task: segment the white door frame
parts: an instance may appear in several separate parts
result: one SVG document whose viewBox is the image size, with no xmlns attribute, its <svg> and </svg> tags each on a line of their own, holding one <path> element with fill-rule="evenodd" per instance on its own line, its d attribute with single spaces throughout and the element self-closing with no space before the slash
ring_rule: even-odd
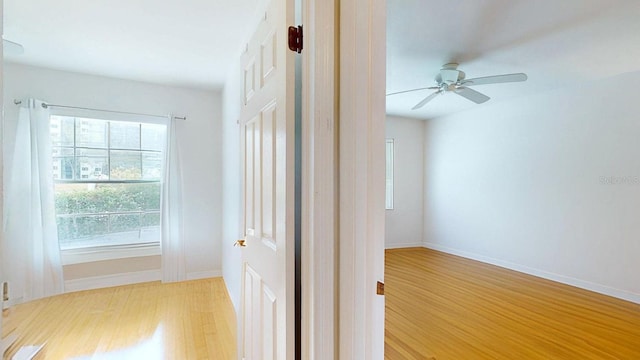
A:
<svg viewBox="0 0 640 360">
<path fill-rule="evenodd" d="M 340 113 L 339 166 L 340 172 L 339 229 L 339 320 L 340 359 L 384 359 L 384 296 L 376 295 L 377 281 L 384 281 L 385 187 L 385 112 L 386 63 L 386 0 L 342 0 L 340 10 Z"/>
<path fill-rule="evenodd" d="M 4 106 L 3 102 L 4 98 L 4 88 L 3 90 L 4 83 L 3 52 L 3 45 L 0 45 L 0 219 L 1 223 L 4 223 L 3 205 L 4 194 L 3 173 L 3 143 L 2 145 L 4 122 Z M 0 0 L 0 35 L 3 35 L 3 0 Z M 2 261 L 3 253 L 2 245 L 4 244 L 3 239 L 3 231 L 0 231 L 0 262 Z M 5 280 L 3 274 L 2 268 L 0 265 L 0 292 L 3 286 L 2 285 Z M 2 316 L 0 316 L 0 339 L 1 341 L 2 327 Z M 2 309 L 3 305 L 2 297 L 0 293 L 0 311 Z M 0 358 L 3 354 L 5 349 L 0 346 Z"/>
<path fill-rule="evenodd" d="M 336 96 L 338 89 L 336 50 L 336 1 L 318 0 L 302 0 L 302 18 L 304 26 L 304 48 L 302 55 L 303 110 L 302 115 L 302 250 L 301 258 L 302 286 L 302 360 L 337 359 L 337 285 L 337 194 L 337 130 L 338 100 Z"/>
<path fill-rule="evenodd" d="M 303 0 L 303 21 L 305 29 L 305 49 L 303 53 L 303 109 L 302 236 L 303 321 L 302 325 L 303 359 L 384 359 L 384 297 L 376 294 L 377 281 L 384 280 L 384 207 L 386 47 L 386 0 Z"/>
</svg>

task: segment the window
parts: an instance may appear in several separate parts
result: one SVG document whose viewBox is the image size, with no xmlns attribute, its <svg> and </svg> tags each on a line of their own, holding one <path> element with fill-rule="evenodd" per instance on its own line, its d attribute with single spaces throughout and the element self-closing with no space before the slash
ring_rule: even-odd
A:
<svg viewBox="0 0 640 360">
<path fill-rule="evenodd" d="M 55 200 L 57 227 L 63 259 L 65 250 L 118 247 L 136 245 L 158 245 L 160 240 L 160 201 L 162 172 L 166 131 L 166 125 L 53 115 L 50 119 L 53 165 L 52 169 L 55 186 Z"/>
<path fill-rule="evenodd" d="M 388 211 L 394 208 L 394 194 L 393 190 L 394 186 L 394 139 L 386 139 L 386 177 L 386 186 L 385 207 Z"/>
</svg>

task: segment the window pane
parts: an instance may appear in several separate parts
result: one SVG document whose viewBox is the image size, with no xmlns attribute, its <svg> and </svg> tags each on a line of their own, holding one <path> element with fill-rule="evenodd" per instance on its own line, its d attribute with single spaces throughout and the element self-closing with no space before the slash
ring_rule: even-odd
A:
<svg viewBox="0 0 640 360">
<path fill-rule="evenodd" d="M 83 216 L 74 216 L 58 217 L 57 221 L 58 225 L 58 234 L 61 245 L 79 241 L 79 239 L 85 239 L 108 233 L 109 223 L 109 217 L 106 215 L 87 215 Z"/>
<path fill-rule="evenodd" d="M 141 213 L 134 213 L 132 214 L 123 214 L 113 215 L 111 218 L 111 227 L 110 232 L 138 231 L 141 226 Z"/>
<path fill-rule="evenodd" d="M 70 148 L 52 147 L 53 159 L 52 168 L 53 176 L 54 180 L 74 180 L 74 148 Z"/>
<path fill-rule="evenodd" d="M 75 126 L 76 130 L 76 147 L 107 148 L 108 143 L 107 140 L 107 121 L 84 118 L 76 118 Z"/>
<path fill-rule="evenodd" d="M 50 118 L 50 133 L 52 144 L 53 146 L 60 145 L 62 140 L 61 141 L 62 135 L 61 137 L 62 125 L 62 119 L 59 117 L 53 116 L 51 117 Z"/>
<path fill-rule="evenodd" d="M 140 149 L 140 123 L 118 122 L 110 121 L 110 147 L 117 149 Z"/>
<path fill-rule="evenodd" d="M 385 180 L 386 185 L 385 206 L 386 210 L 392 210 L 394 207 L 394 190 L 393 192 L 394 186 L 394 139 L 387 139 L 386 142 L 386 182 Z"/>
<path fill-rule="evenodd" d="M 113 199 L 109 197 L 113 194 L 108 187 L 102 187 L 98 184 L 88 183 L 86 184 L 55 184 L 55 206 L 57 215 L 72 214 L 86 214 L 106 212 L 112 210 L 113 206 Z"/>
<path fill-rule="evenodd" d="M 108 154 L 106 150 L 84 149 L 76 149 L 76 180 L 108 180 L 109 168 Z"/>
<path fill-rule="evenodd" d="M 53 146 L 74 146 L 74 118 L 70 117 L 58 116 L 51 116 L 50 131 Z"/>
<path fill-rule="evenodd" d="M 59 241 L 61 245 L 69 242 L 73 240 L 71 239 L 77 238 L 76 227 L 74 223 L 73 218 L 69 217 L 65 217 L 57 216 L 57 225 L 58 235 Z"/>
<path fill-rule="evenodd" d="M 104 215 L 89 215 L 85 216 L 79 216 L 74 219 L 77 225 L 77 233 L 78 237 L 92 236 L 98 234 L 104 234 L 108 232 L 108 216 Z"/>
<path fill-rule="evenodd" d="M 54 179 L 67 181 L 55 183 L 55 204 L 59 237 L 62 250 L 76 248 L 156 242 L 160 241 L 160 181 L 164 157 L 166 125 L 146 124 L 60 116 L 50 116 L 50 125 L 52 144 L 52 174 Z M 153 183 L 116 183 L 121 180 L 151 180 Z"/>
<path fill-rule="evenodd" d="M 160 183 L 130 184 L 119 184 L 89 183 L 79 184 L 55 184 L 55 201 L 59 236 L 62 249 L 94 246 L 158 242 L 160 238 Z"/>
<path fill-rule="evenodd" d="M 145 213 L 142 217 L 142 226 L 145 227 L 159 227 L 160 225 L 160 213 Z"/>
<path fill-rule="evenodd" d="M 163 161 L 162 154 L 157 152 L 142 152 L 142 170 L 143 168 L 142 178 L 145 180 L 160 180 L 162 175 L 162 163 Z"/>
<path fill-rule="evenodd" d="M 150 150 L 163 151 L 165 144 L 166 125 L 147 124 L 142 124 L 142 137 L 141 150 Z"/>
<path fill-rule="evenodd" d="M 122 184 L 88 183 L 86 184 L 55 184 L 55 202 L 57 215 L 70 214 L 80 214 L 109 212 L 113 213 L 118 212 L 145 211 L 158 211 L 160 208 L 160 183 Z"/>
<path fill-rule="evenodd" d="M 111 154 L 111 180 L 140 180 L 142 176 L 142 172 L 141 153 L 138 151 L 126 151 L 114 150 L 110 152 Z"/>
<path fill-rule="evenodd" d="M 159 241 L 161 236 L 160 223 L 160 213 L 158 212 L 156 213 L 145 213 L 142 217 L 142 225 L 140 233 L 140 240 L 144 242 Z"/>
<path fill-rule="evenodd" d="M 135 193 L 137 197 L 137 203 L 139 206 L 139 208 L 145 211 L 160 211 L 160 199 L 161 187 L 160 183 L 149 183 L 147 184 L 133 184 L 128 186 L 132 187 L 130 191 Z M 158 224 L 159 226 L 159 219 Z"/>
</svg>

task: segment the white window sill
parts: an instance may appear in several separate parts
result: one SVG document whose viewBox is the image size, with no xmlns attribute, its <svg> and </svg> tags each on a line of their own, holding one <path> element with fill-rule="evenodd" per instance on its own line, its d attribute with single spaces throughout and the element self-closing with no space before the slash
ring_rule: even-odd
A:
<svg viewBox="0 0 640 360">
<path fill-rule="evenodd" d="M 61 250 L 61 259 L 63 265 L 68 265 L 92 262 L 136 257 L 153 256 L 161 255 L 160 243 L 145 243 L 143 244 L 121 245 L 88 247 L 72 249 Z"/>
</svg>

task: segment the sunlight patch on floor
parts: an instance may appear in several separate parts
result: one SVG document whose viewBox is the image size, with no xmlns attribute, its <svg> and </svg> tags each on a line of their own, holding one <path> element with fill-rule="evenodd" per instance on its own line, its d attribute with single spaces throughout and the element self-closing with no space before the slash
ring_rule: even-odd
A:
<svg viewBox="0 0 640 360">
<path fill-rule="evenodd" d="M 88 356 L 77 357 L 70 360 L 134 360 L 144 359 L 148 360 L 165 359 L 166 357 L 164 346 L 164 330 L 161 323 L 156 329 L 153 335 L 148 339 L 140 342 L 130 347 L 122 349 L 112 350 L 105 353 L 99 353 Z"/>
</svg>

